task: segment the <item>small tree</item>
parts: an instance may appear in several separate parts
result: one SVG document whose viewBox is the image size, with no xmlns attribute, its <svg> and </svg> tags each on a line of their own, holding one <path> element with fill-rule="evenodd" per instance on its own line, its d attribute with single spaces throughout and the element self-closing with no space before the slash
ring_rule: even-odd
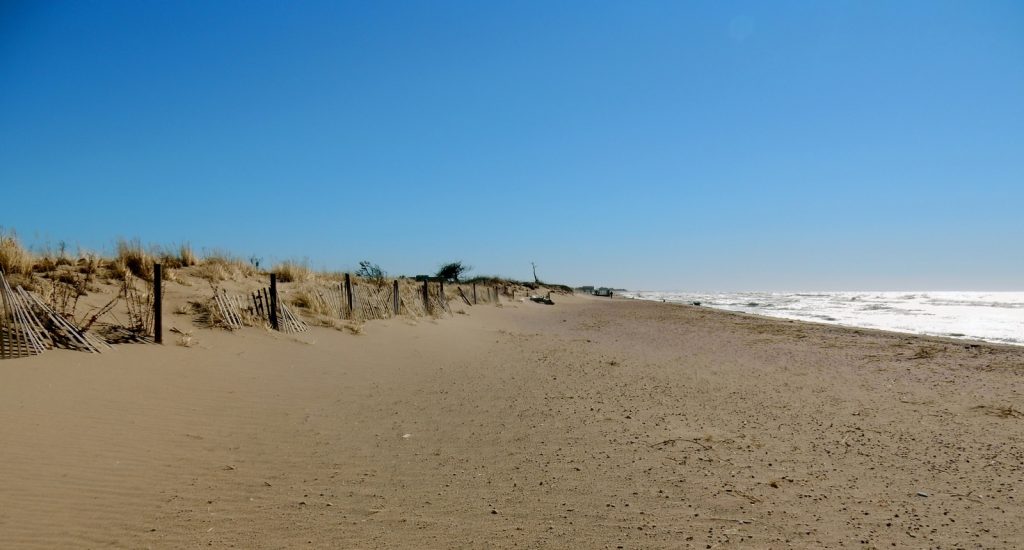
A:
<svg viewBox="0 0 1024 550">
<path fill-rule="evenodd" d="M 381 287 L 385 285 L 386 272 L 383 271 L 378 264 L 371 263 L 370 261 L 360 261 L 356 275 L 365 279 L 369 280 L 379 287 Z"/>
<path fill-rule="evenodd" d="M 463 275 L 473 269 L 469 266 L 465 265 L 460 261 L 455 261 L 442 265 L 436 274 L 437 277 L 450 282 L 458 282 Z"/>
</svg>

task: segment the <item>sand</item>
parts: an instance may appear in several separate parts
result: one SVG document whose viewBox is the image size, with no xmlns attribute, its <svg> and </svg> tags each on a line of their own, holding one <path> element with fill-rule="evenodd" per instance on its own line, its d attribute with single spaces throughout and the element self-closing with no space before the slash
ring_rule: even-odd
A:
<svg viewBox="0 0 1024 550">
<path fill-rule="evenodd" d="M 439 320 L 397 319 L 367 323 L 359 336 L 319 327 L 296 337 L 249 328 L 236 332 L 195 328 L 196 346 L 123 345 L 102 356 L 55 350 L 38 357 L 0 362 L 0 548 L 189 547 L 314 548 L 676 548 L 963 547 L 1008 548 L 1024 546 L 1024 424 L 1024 349 L 759 318 L 694 307 L 557 295 L 554 307 L 530 303 L 464 307 L 466 313 Z M 181 316 L 168 315 L 167 326 L 186 324 Z"/>
</svg>

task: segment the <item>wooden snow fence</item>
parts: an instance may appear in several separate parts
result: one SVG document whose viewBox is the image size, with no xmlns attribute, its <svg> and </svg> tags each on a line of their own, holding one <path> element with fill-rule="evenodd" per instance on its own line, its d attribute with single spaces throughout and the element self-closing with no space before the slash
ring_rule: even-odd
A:
<svg viewBox="0 0 1024 550">
<path fill-rule="evenodd" d="M 0 359 L 9 359 L 26 357 L 40 354 L 46 349 L 35 328 L 39 325 L 31 310 L 12 289 L 4 276 L 0 272 L 0 294 L 3 304 L 3 311 L 0 317 Z"/>
<path fill-rule="evenodd" d="M 421 317 L 427 315 L 423 300 L 421 289 L 414 285 L 404 285 L 394 280 L 380 284 L 364 281 L 354 281 L 350 279 L 349 284 L 339 283 L 331 285 L 308 284 L 301 287 L 296 291 L 301 293 L 310 311 L 323 314 L 333 318 L 357 321 L 364 321 L 388 319 L 395 317 L 395 291 L 396 285 L 398 290 L 398 315 L 406 315 L 412 317 Z M 431 293 L 431 306 L 434 311 L 449 311 L 445 301 L 440 300 L 435 287 Z"/>
<path fill-rule="evenodd" d="M 400 281 L 399 285 L 400 309 L 400 313 L 412 317 L 422 317 L 427 315 L 424 306 L 421 289 L 416 285 L 403 285 Z"/>
<path fill-rule="evenodd" d="M 497 304 L 499 300 L 500 292 L 497 287 L 486 285 L 460 284 L 454 286 L 455 290 L 455 296 L 467 305 L 492 304 Z"/>
<path fill-rule="evenodd" d="M 0 359 L 9 359 L 33 356 L 55 347 L 97 353 L 104 349 L 112 349 L 102 338 L 82 331 L 35 295 L 20 287 L 12 288 L 2 273 L 0 273 L 0 301 L 3 307 L 0 317 Z"/>
<path fill-rule="evenodd" d="M 307 331 L 309 327 L 302 319 L 297 316 L 284 304 L 280 302 L 278 304 L 278 316 L 279 330 L 288 333 L 299 333 Z"/>
<path fill-rule="evenodd" d="M 95 353 L 100 353 L 102 349 L 111 350 L 111 346 L 99 336 L 81 330 L 44 302 L 36 295 L 28 292 L 19 286 L 17 290 L 25 302 L 31 302 L 35 312 L 42 321 L 42 325 L 51 343 L 51 347 L 55 347 Z"/>
<path fill-rule="evenodd" d="M 351 288 L 352 292 L 352 309 L 346 318 L 364 321 L 389 318 L 394 317 L 393 304 L 393 289 L 388 285 L 379 286 L 372 284 L 353 284 Z"/>
<path fill-rule="evenodd" d="M 282 300 L 277 299 L 277 310 L 278 330 L 282 332 L 291 333 L 299 333 L 307 331 L 309 327 L 305 322 L 285 305 Z M 252 293 L 249 297 L 253 304 L 250 310 L 255 316 L 270 324 L 270 311 L 271 303 L 270 294 L 271 290 L 268 288 L 263 288 Z"/>
<path fill-rule="evenodd" d="M 221 325 L 230 330 L 236 330 L 241 328 L 247 324 L 245 318 L 245 309 L 240 298 L 236 295 L 229 295 L 224 289 L 216 289 L 212 300 L 213 322 Z"/>
<path fill-rule="evenodd" d="M 329 315 L 340 318 L 345 316 L 346 304 L 346 299 L 344 293 L 344 286 L 340 284 L 328 287 L 313 287 L 310 291 L 310 295 L 311 299 L 319 303 L 320 310 L 327 311 Z"/>
<path fill-rule="evenodd" d="M 471 306 L 474 304 L 467 295 L 461 285 L 456 287 L 459 297 L 463 300 L 466 305 Z"/>
<path fill-rule="evenodd" d="M 435 286 L 428 284 L 428 312 L 431 314 L 436 316 L 444 313 L 451 314 L 451 309 L 446 295 L 442 290 L 442 286 L 439 284 Z"/>
</svg>

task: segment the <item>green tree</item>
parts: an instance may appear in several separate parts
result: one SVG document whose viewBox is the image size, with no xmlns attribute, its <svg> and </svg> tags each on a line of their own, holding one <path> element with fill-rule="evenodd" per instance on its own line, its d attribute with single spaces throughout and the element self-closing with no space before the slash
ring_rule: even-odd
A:
<svg viewBox="0 0 1024 550">
<path fill-rule="evenodd" d="M 373 263 L 369 261 L 360 261 L 356 275 L 372 282 L 379 287 L 383 286 L 385 284 L 386 272 L 383 271 L 378 264 Z"/>
<path fill-rule="evenodd" d="M 469 272 L 472 268 L 469 266 L 465 265 L 460 261 L 455 261 L 442 265 L 435 276 L 446 281 L 457 283 L 464 274 Z"/>
</svg>

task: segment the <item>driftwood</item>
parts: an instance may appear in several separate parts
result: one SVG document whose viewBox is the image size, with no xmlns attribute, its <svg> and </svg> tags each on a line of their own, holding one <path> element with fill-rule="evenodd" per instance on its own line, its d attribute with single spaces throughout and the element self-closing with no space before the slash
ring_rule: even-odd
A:
<svg viewBox="0 0 1024 550">
<path fill-rule="evenodd" d="M 535 295 L 530 296 L 530 300 L 534 302 L 549 305 L 555 305 L 550 296 L 550 291 L 547 296 L 543 297 Z"/>
</svg>

